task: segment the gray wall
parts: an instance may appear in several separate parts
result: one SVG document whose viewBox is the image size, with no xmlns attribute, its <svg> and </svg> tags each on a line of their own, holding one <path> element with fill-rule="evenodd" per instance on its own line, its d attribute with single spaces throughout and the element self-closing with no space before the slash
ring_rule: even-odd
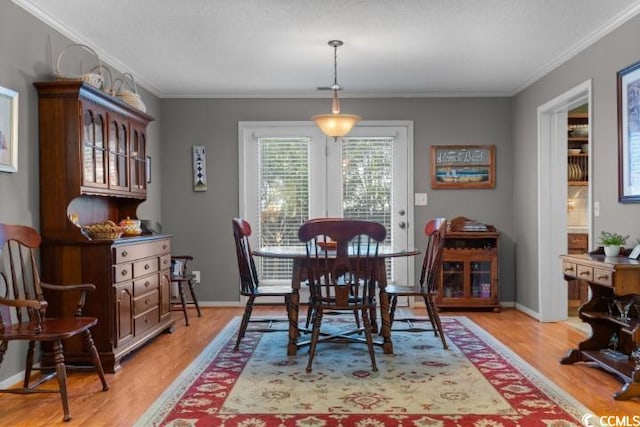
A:
<svg viewBox="0 0 640 427">
<path fill-rule="evenodd" d="M 37 94 L 32 82 L 52 80 L 55 69 L 55 61 L 59 52 L 72 42 L 9 1 L 0 1 L 0 85 L 19 92 L 19 131 L 18 173 L 0 173 L 0 223 L 19 223 L 39 229 L 40 209 L 47 209 L 39 205 L 39 160 L 38 135 Z M 147 201 L 140 206 L 138 213 L 140 217 L 160 220 L 160 191 L 161 169 L 157 166 L 153 171 L 153 182 L 149 185 Z M 24 369 L 25 348 L 16 343 L 11 343 L 3 362 L 0 366 L 0 382 Z M 154 163 L 159 165 L 161 160 L 159 137 L 159 120 L 149 126 L 148 136 L 149 151 Z M 140 88 L 140 92 L 151 115 L 159 119 L 159 102 L 157 98 Z M 73 62 L 73 52 L 69 58 Z"/>
<path fill-rule="evenodd" d="M 635 17 L 628 22 L 514 97 L 513 105 L 514 173 L 514 239 L 517 243 L 516 258 L 516 298 L 518 303 L 534 311 L 538 312 L 537 241 L 537 219 L 535 207 L 537 203 L 537 108 L 587 80 L 592 79 L 592 141 L 593 173 L 590 179 L 593 184 L 593 201 L 600 201 L 600 217 L 593 217 L 593 229 L 596 237 L 602 229 L 632 235 L 627 245 L 633 245 L 640 234 L 640 226 L 637 219 L 640 212 L 640 204 L 622 204 L 618 202 L 617 181 L 618 177 L 617 120 L 617 103 L 616 72 L 640 59 L 640 49 L 637 42 L 640 38 L 640 17 Z"/>
<path fill-rule="evenodd" d="M 174 253 L 189 253 L 196 257 L 194 268 L 202 272 L 202 285 L 197 289 L 200 301 L 230 302 L 239 300 L 237 270 L 231 230 L 231 218 L 238 215 L 239 170 L 237 121 L 308 120 L 312 115 L 329 110 L 330 99 L 218 99 L 164 99 L 162 103 L 162 151 L 163 155 L 162 212 L 164 230 L 174 236 L 172 243 Z M 428 192 L 429 206 L 415 208 L 415 246 L 422 247 L 425 243 L 422 226 L 429 218 L 436 216 L 464 216 L 495 225 L 501 233 L 500 268 L 500 300 L 514 302 L 513 218 L 512 187 L 511 100 L 506 98 L 464 98 L 392 99 L 342 99 L 342 111 L 361 115 L 365 120 L 412 120 L 414 124 L 414 187 L 416 192 Z M 430 145 L 459 144 L 497 145 L 497 185 L 495 189 L 469 190 L 430 190 Z M 192 192 L 191 145 L 204 145 L 207 151 L 208 191 L 199 193 Z"/>
</svg>

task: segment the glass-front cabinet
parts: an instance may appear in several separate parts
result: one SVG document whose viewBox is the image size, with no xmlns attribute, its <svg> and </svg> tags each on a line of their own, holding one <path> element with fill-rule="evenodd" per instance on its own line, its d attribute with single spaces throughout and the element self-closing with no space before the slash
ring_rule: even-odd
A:
<svg viewBox="0 0 640 427">
<path fill-rule="evenodd" d="M 439 280 L 439 290 L 437 302 L 439 308 L 491 308 L 495 311 L 500 311 L 498 296 L 498 241 L 499 235 L 492 226 L 487 226 L 487 231 L 454 231 L 449 227 L 446 234 L 443 255 L 443 262 Z"/>
<path fill-rule="evenodd" d="M 97 188 L 108 188 L 107 173 L 107 158 L 105 142 L 105 134 L 106 112 L 91 104 L 86 104 L 83 109 L 82 136 L 83 185 L 88 187 Z"/>
</svg>

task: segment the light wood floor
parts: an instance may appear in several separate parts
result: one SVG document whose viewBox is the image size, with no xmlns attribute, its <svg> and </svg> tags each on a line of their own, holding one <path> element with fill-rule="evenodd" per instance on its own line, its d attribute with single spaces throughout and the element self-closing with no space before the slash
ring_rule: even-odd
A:
<svg viewBox="0 0 640 427">
<path fill-rule="evenodd" d="M 163 334 L 123 361 L 120 373 L 107 375 L 111 390 L 102 393 L 97 375 L 88 373 L 73 373 L 69 378 L 70 407 L 72 419 L 69 423 L 62 423 L 62 413 L 59 394 L 20 395 L 0 394 L 0 425 L 25 426 L 131 426 L 167 387 L 216 335 L 232 317 L 241 314 L 241 308 L 206 308 L 199 319 L 191 309 L 191 326 L 185 327 L 181 313 L 176 312 L 176 331 L 171 334 Z M 517 310 L 507 309 L 500 313 L 484 312 L 448 312 L 441 314 L 466 315 L 540 371 L 598 415 L 635 415 L 640 413 L 640 401 L 614 401 L 611 395 L 622 386 L 614 377 L 599 369 L 583 365 L 559 365 L 559 359 L 585 337 L 584 333 L 564 323 L 540 323 Z M 281 309 L 259 307 L 256 314 L 282 313 Z M 417 314 L 424 315 L 424 310 L 416 310 Z"/>
</svg>

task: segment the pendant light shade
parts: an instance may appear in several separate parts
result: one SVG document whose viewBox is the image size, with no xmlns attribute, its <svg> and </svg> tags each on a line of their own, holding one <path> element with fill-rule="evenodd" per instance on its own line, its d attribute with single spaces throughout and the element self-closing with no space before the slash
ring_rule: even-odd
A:
<svg viewBox="0 0 640 427">
<path fill-rule="evenodd" d="M 360 121 L 361 117 L 351 114 L 340 114 L 340 103 L 338 97 L 338 91 L 342 89 L 337 82 L 337 48 L 344 43 L 339 40 L 333 40 L 328 42 L 329 46 L 334 47 L 334 82 L 330 89 L 333 91 L 332 104 L 332 112 L 329 114 L 321 114 L 313 116 L 312 119 L 325 135 L 333 137 L 335 141 L 339 137 L 347 135 L 352 129 L 356 123 Z"/>
</svg>

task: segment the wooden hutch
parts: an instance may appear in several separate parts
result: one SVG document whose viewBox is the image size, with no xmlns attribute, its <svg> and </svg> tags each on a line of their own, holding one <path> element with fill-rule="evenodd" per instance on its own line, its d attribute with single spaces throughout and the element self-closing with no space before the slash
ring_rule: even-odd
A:
<svg viewBox="0 0 640 427">
<path fill-rule="evenodd" d="M 443 263 L 440 276 L 437 302 L 438 308 L 490 308 L 496 312 L 501 311 L 498 296 L 498 246 L 499 234 L 493 226 L 482 224 L 464 217 L 456 217 L 449 222 L 446 233 L 443 254 Z"/>
<path fill-rule="evenodd" d="M 145 235 L 108 240 L 93 240 L 79 227 L 109 220 L 116 222 L 127 217 L 136 218 L 137 207 L 146 199 L 146 128 L 152 117 L 80 81 L 34 82 L 39 97 L 40 183 L 40 225 L 42 238 L 41 267 L 43 281 L 60 284 L 93 283 L 97 290 L 88 295 L 84 314 L 98 318 L 98 324 L 91 330 L 106 373 L 120 370 L 120 359 L 163 331 L 172 330 L 174 322 L 170 310 L 170 237 L 165 235 Z M 76 298 L 65 298 L 46 295 L 52 315 L 73 312 Z M 65 344 L 65 359 L 77 363 L 89 362 L 82 351 L 80 340 Z M 48 357 L 47 350 L 43 349 L 43 359 Z"/>
</svg>

